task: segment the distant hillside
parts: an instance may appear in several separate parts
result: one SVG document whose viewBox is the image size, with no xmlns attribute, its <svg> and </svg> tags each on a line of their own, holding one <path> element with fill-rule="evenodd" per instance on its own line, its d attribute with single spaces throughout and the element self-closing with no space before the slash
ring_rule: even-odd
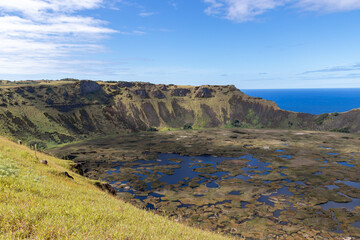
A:
<svg viewBox="0 0 360 240">
<path fill-rule="evenodd" d="M 196 128 L 233 127 L 329 130 L 347 132 L 360 132 L 360 110 L 355 110 L 341 114 L 325 114 L 318 116 L 302 113 L 296 113 L 282 110 L 273 102 L 248 96 L 233 86 L 191 86 L 159 85 L 137 82 L 107 82 L 79 81 L 71 79 L 65 81 L 31 81 L 15 82 L 1 81 L 0 86 L 0 133 L 6 135 L 32 143 L 37 143 L 41 148 L 45 143 L 56 144 L 63 143 L 95 136 L 115 134 L 126 131 L 179 129 L 185 126 Z"/>
</svg>

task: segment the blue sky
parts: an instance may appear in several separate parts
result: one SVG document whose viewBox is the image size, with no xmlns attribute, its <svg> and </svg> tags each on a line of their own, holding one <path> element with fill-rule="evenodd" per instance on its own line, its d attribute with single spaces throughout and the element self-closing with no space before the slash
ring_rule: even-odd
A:
<svg viewBox="0 0 360 240">
<path fill-rule="evenodd" d="M 58 79 L 67 77 L 100 80 L 143 81 L 157 83 L 170 83 L 186 85 L 219 84 L 235 84 L 239 89 L 278 88 L 360 88 L 360 0 L 185 0 L 82 0 L 12 0 L 0 2 L 0 79 L 18 80 L 27 79 Z"/>
</svg>

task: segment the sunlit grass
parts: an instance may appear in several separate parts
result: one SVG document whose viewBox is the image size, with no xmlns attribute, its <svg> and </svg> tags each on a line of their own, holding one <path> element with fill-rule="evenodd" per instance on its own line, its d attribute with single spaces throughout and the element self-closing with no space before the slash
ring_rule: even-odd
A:
<svg viewBox="0 0 360 240">
<path fill-rule="evenodd" d="M 146 211 L 138 209 L 100 190 L 92 184 L 90 180 L 84 178 L 74 173 L 69 170 L 70 162 L 58 159 L 39 153 L 35 155 L 33 151 L 25 147 L 0 138 L 0 239 L 17 239 L 21 238 L 32 239 L 226 239 L 226 237 L 186 226 Z M 70 179 L 62 174 L 65 170 L 75 179 Z M 47 159 L 50 164 L 46 165 L 38 163 L 43 159 Z"/>
</svg>

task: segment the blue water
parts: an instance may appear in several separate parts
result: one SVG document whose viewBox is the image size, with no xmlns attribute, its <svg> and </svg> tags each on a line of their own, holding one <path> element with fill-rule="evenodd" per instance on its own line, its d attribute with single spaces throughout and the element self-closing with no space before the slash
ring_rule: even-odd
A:
<svg viewBox="0 0 360 240">
<path fill-rule="evenodd" d="M 271 100 L 277 103 L 280 108 L 285 110 L 315 114 L 338 112 L 343 112 L 351 110 L 351 109 L 360 108 L 360 88 L 355 88 L 351 89 L 271 89 L 241 90 L 245 93 L 254 97 L 260 97 L 267 100 Z"/>
<path fill-rule="evenodd" d="M 360 206 L 360 199 L 358 198 L 350 198 L 351 200 L 350 202 L 344 203 L 340 203 L 332 201 L 328 201 L 327 203 L 321 204 L 319 205 L 325 210 L 329 210 L 331 208 L 345 208 L 349 210 L 355 210 L 355 206 L 356 207 Z"/>
<path fill-rule="evenodd" d="M 337 162 L 337 163 L 347 167 L 354 167 L 354 165 L 352 164 L 350 164 L 346 162 Z"/>
</svg>

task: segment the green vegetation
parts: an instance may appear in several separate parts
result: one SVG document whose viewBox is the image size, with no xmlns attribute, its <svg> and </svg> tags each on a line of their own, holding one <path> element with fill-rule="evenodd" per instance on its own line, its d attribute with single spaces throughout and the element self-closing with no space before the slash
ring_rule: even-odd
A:
<svg viewBox="0 0 360 240">
<path fill-rule="evenodd" d="M 325 114 L 322 114 L 317 118 L 313 121 L 318 125 L 322 125 L 327 118 L 328 120 L 329 114 L 327 113 L 323 113 Z"/>
<path fill-rule="evenodd" d="M 343 128 L 338 128 L 332 129 L 329 131 L 335 132 L 346 133 L 350 133 L 350 128 L 349 127 L 345 127 Z"/>
<path fill-rule="evenodd" d="M 17 167 L 15 167 L 15 166 L 11 160 L 3 158 L 0 154 L 0 178 L 11 177 L 16 175 L 18 171 Z"/>
<path fill-rule="evenodd" d="M 47 144 L 41 141 L 30 141 L 28 144 L 31 149 L 34 149 L 43 150 L 47 148 Z"/>
<path fill-rule="evenodd" d="M 187 125 L 186 123 L 183 127 L 184 130 L 191 129 L 192 129 L 192 125 L 187 123 Z"/>
<path fill-rule="evenodd" d="M 237 119 L 230 121 L 226 126 L 225 124 L 225 128 L 263 128 L 263 126 L 260 122 L 259 124 L 259 117 L 255 112 L 253 109 L 249 109 L 248 113 L 245 117 L 245 121 L 243 122 Z"/>
<path fill-rule="evenodd" d="M 26 147 L 0 138 L 0 239 L 115 239 L 226 239 L 226 237 L 196 229 L 177 223 L 173 222 L 166 218 L 137 208 L 118 199 L 102 191 L 94 185 L 94 182 L 76 174 L 70 170 L 71 162 L 57 159 L 38 152 L 36 157 L 34 152 Z M 44 159 L 48 160 L 48 166 L 38 162 Z M 66 177 L 65 170 L 73 179 Z"/>
<path fill-rule="evenodd" d="M 245 127 L 263 128 L 261 127 L 263 127 L 261 123 L 259 123 L 259 117 L 255 112 L 253 109 L 249 109 L 248 113 L 245 118 L 248 124 L 250 124 L 250 127 L 249 125 Z"/>
<path fill-rule="evenodd" d="M 157 128 L 153 127 L 150 127 L 145 130 L 148 132 L 157 132 L 158 131 Z"/>
<path fill-rule="evenodd" d="M 240 121 L 236 119 L 237 120 L 234 120 L 230 122 L 230 126 L 233 127 L 238 128 L 236 127 L 241 127 L 241 122 Z"/>
</svg>

